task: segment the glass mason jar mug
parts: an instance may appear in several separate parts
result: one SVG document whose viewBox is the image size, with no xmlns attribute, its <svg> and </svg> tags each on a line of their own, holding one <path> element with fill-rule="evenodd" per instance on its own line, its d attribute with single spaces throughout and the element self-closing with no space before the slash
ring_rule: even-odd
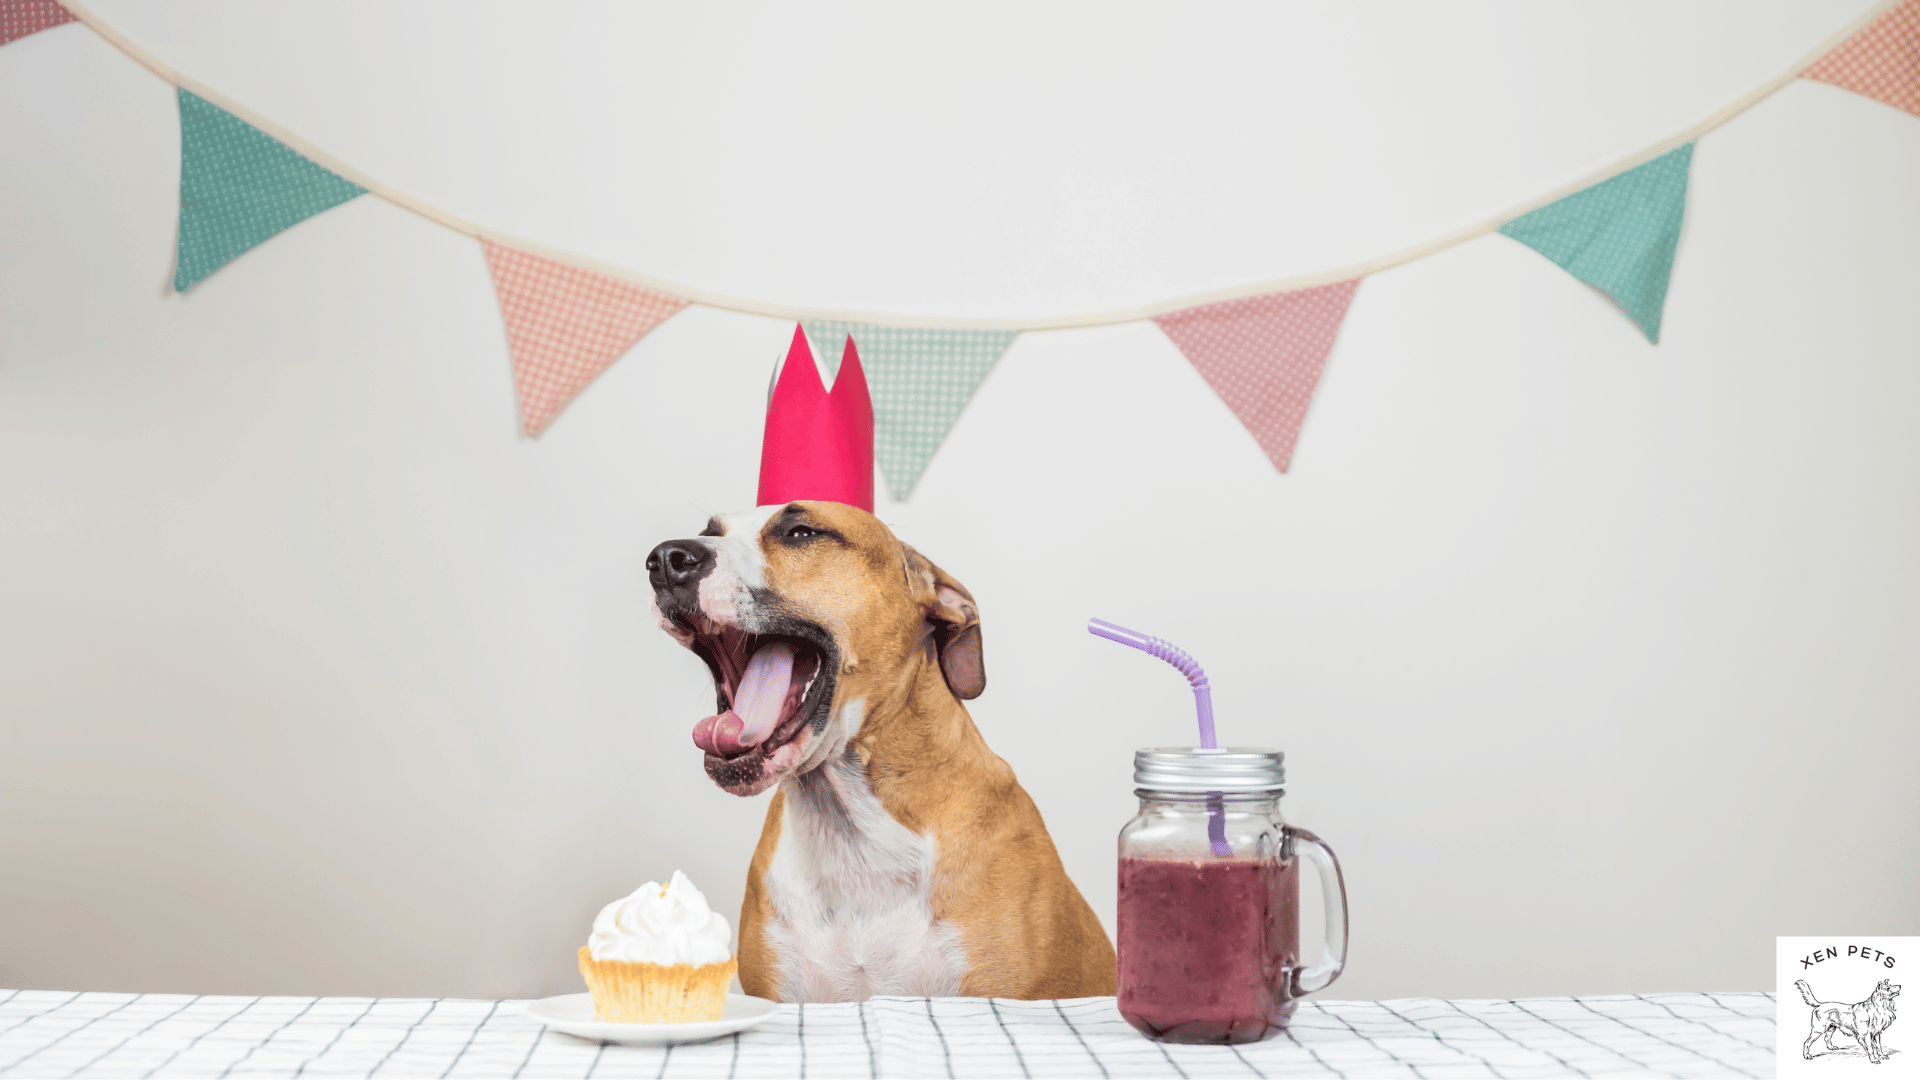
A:
<svg viewBox="0 0 1920 1080">
<path fill-rule="evenodd" d="M 1333 852 L 1311 833 L 1285 824 L 1277 806 L 1284 787 L 1284 753 L 1275 750 L 1162 748 L 1137 751 L 1134 776 L 1141 808 L 1119 836 L 1118 955 L 1118 1008 L 1129 1024 L 1151 1037 L 1175 1042 L 1236 1043 L 1256 1041 L 1286 1026 L 1300 996 L 1329 986 L 1344 967 L 1347 943 L 1345 886 Z M 1325 904 L 1325 958 L 1308 968 L 1300 961 L 1299 859 L 1314 863 Z"/>
</svg>

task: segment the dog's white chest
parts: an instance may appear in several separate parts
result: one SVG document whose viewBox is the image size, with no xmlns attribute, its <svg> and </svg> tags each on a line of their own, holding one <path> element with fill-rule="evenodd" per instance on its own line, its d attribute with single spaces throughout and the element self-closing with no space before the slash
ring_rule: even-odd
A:
<svg viewBox="0 0 1920 1080">
<path fill-rule="evenodd" d="M 958 928 L 934 917 L 931 906 L 934 841 L 911 832 L 887 814 L 854 768 L 837 760 L 785 789 L 782 830 L 764 882 L 774 913 L 764 932 L 780 967 L 780 994 L 786 1001 L 819 1002 L 862 1000 L 875 995 L 958 996 L 967 966 Z"/>
</svg>

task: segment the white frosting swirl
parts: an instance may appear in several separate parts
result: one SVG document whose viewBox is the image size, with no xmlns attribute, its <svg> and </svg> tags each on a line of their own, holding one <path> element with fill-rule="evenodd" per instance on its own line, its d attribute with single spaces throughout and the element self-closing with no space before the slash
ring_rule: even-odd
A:
<svg viewBox="0 0 1920 1080">
<path fill-rule="evenodd" d="M 609 904 L 597 915 L 587 947 L 593 960 L 653 963 L 663 965 L 687 964 L 696 966 L 723 962 L 730 958 L 731 929 L 727 919 L 711 910 L 705 896 L 677 869 L 666 886 L 650 880 L 628 897 Z"/>
</svg>

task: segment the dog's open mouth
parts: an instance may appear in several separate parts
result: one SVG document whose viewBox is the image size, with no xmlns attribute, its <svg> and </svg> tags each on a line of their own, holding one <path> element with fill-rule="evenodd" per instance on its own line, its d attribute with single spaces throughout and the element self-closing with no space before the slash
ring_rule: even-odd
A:
<svg viewBox="0 0 1920 1080">
<path fill-rule="evenodd" d="M 693 729 L 693 742 L 714 759 L 743 766 L 756 765 L 793 740 L 829 706 L 834 682 L 825 633 L 807 634 L 809 627 L 795 626 L 796 633 L 755 634 L 699 617 L 689 647 L 706 661 L 714 677 L 719 713 L 701 720 Z"/>
</svg>

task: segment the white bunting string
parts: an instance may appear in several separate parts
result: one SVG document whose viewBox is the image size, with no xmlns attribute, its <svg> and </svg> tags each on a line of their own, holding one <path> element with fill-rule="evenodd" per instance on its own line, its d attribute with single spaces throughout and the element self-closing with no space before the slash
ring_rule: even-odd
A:
<svg viewBox="0 0 1920 1080">
<path fill-rule="evenodd" d="M 98 35 L 163 80 L 196 95 L 257 128 L 373 195 L 451 230 L 683 298 L 703 306 L 789 320 L 832 320 L 898 327 L 1031 331 L 1093 327 L 1140 321 L 1205 304 L 1314 287 L 1370 275 L 1435 254 L 1497 230 L 1501 225 L 1635 168 L 1715 130 L 1773 95 L 1900 0 L 1881 0 L 1784 71 L 1693 126 L 1504 211 L 1417 244 L 1358 263 L 1312 273 L 1243 284 L 1121 309 L 1057 316 L 1008 319 L 904 314 L 804 307 L 743 298 L 673 282 L 595 258 L 507 234 L 473 222 L 377 180 L 224 95 L 184 75 L 131 40 L 80 3 L 62 1 L 63 6 Z"/>
</svg>

